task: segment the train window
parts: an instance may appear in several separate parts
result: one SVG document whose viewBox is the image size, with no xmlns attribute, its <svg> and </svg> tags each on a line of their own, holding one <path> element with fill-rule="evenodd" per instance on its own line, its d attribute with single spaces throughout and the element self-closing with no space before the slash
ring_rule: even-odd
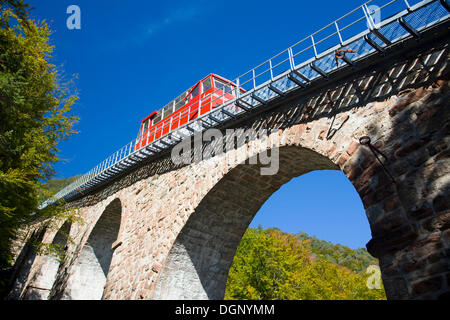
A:
<svg viewBox="0 0 450 320">
<path fill-rule="evenodd" d="M 172 112 L 172 105 L 170 104 L 168 105 L 166 105 L 162 110 L 163 118 L 165 118 L 171 114 Z"/>
<path fill-rule="evenodd" d="M 149 121 L 151 120 L 146 120 L 144 123 L 142 133 L 140 134 L 144 135 L 148 128 L 149 124 Z"/>
<path fill-rule="evenodd" d="M 161 114 L 159 111 L 158 113 L 153 119 L 153 125 L 154 125 L 161 121 Z"/>
<path fill-rule="evenodd" d="M 188 92 L 184 92 L 184 93 L 180 95 L 180 96 L 175 99 L 175 110 L 177 110 L 184 106 L 185 105 L 185 101 L 183 100 L 187 93 Z"/>
<path fill-rule="evenodd" d="M 215 85 L 216 89 L 219 89 L 225 92 L 226 93 L 232 93 L 232 90 L 229 85 L 219 80 L 215 79 Z"/>
<path fill-rule="evenodd" d="M 207 78 L 207 79 L 203 81 L 203 93 L 204 93 L 212 88 L 211 78 Z"/>
<path fill-rule="evenodd" d="M 176 102 L 175 106 L 175 110 L 177 110 L 183 106 L 184 105 L 184 101 L 180 100 L 182 101 Z"/>
<path fill-rule="evenodd" d="M 199 85 L 197 85 L 192 91 L 192 98 L 194 98 L 199 95 Z"/>
</svg>

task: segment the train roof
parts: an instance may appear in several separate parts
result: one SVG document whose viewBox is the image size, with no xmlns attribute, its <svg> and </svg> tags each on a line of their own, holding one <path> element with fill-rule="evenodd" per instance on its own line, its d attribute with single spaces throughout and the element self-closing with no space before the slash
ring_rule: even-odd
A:
<svg viewBox="0 0 450 320">
<path fill-rule="evenodd" d="M 165 107 L 170 105 L 174 103 L 174 100 L 176 103 L 178 99 L 183 99 L 201 82 L 212 76 L 213 77 L 228 83 L 232 85 L 233 86 L 237 86 L 233 82 L 225 78 L 213 73 L 212 73 L 198 81 L 192 86 L 191 87 L 176 98 L 172 100 L 162 108 L 158 110 L 153 111 L 152 113 L 142 120 L 142 123 L 155 116 L 162 111 Z"/>
</svg>

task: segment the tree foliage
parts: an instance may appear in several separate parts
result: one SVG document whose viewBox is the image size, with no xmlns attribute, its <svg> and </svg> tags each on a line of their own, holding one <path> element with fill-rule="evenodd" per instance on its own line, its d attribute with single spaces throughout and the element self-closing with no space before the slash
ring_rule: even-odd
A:
<svg viewBox="0 0 450 320">
<path fill-rule="evenodd" d="M 71 114 L 71 109 L 77 99 L 77 95 L 71 92 L 71 83 L 61 83 L 60 74 L 55 66 L 49 62 L 52 58 L 53 46 L 48 42 L 51 32 L 45 21 L 35 21 L 29 17 L 29 6 L 21 0 L 0 0 L 0 268 L 4 270 L 10 266 L 12 256 L 10 250 L 12 240 L 18 229 L 31 222 L 64 219 L 70 218 L 70 213 L 56 206 L 39 209 L 39 205 L 52 194 L 41 184 L 54 174 L 53 166 L 58 159 L 58 143 L 74 133 L 73 126 L 77 118 Z"/>
<path fill-rule="evenodd" d="M 354 250 L 348 247 L 339 244 L 335 244 L 319 239 L 314 236 L 311 237 L 307 234 L 303 232 L 299 232 L 296 237 L 301 240 L 309 240 L 311 252 L 312 252 L 313 256 L 318 256 L 322 259 L 334 264 L 340 265 L 358 273 L 364 272 L 369 265 L 378 265 L 378 260 L 369 254 L 366 249 L 361 248 Z"/>
<path fill-rule="evenodd" d="M 299 240 L 296 236 L 284 233 L 276 229 L 269 229 L 265 230 L 248 228 L 238 248 L 231 268 L 229 272 L 225 297 L 226 299 L 251 300 L 318 300 L 322 299 L 331 300 L 356 300 L 361 299 L 365 300 L 386 299 L 384 289 L 369 289 L 366 285 L 368 275 L 363 272 L 355 272 L 348 268 L 329 262 L 320 255 L 314 254 L 311 249 L 311 239 Z"/>
</svg>

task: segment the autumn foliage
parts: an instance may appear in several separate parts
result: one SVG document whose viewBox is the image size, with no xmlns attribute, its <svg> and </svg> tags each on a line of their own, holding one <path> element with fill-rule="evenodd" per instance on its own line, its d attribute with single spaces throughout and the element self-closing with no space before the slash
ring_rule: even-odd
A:
<svg viewBox="0 0 450 320">
<path fill-rule="evenodd" d="M 295 236 L 276 229 L 269 229 L 265 230 L 248 228 L 237 250 L 228 278 L 225 299 L 252 300 L 319 300 L 323 299 L 332 300 L 377 300 L 386 299 L 384 289 L 369 289 L 366 284 L 369 275 L 363 271 L 356 272 L 346 267 L 328 261 L 321 255 L 311 251 L 311 239 L 301 240 Z"/>
</svg>

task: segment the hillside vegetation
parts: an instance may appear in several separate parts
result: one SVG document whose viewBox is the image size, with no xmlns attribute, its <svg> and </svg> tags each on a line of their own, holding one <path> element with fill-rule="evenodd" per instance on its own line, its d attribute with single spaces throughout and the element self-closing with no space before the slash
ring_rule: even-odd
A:
<svg viewBox="0 0 450 320">
<path fill-rule="evenodd" d="M 339 244 L 335 244 L 322 240 L 318 239 L 314 236 L 310 237 L 307 233 L 300 232 L 295 236 L 300 240 L 308 240 L 310 249 L 312 253 L 312 257 L 318 256 L 326 261 L 349 269 L 357 273 L 365 272 L 366 268 L 370 265 L 378 265 L 378 260 L 369 254 L 366 249 L 361 248 L 354 250 L 348 247 Z"/>
<path fill-rule="evenodd" d="M 335 245 L 308 235 L 302 232 L 297 235 L 288 234 L 276 229 L 260 229 L 248 228 L 238 248 L 229 272 L 226 290 L 225 299 L 262 300 L 378 300 L 386 299 L 382 283 L 380 289 L 368 289 L 367 282 L 371 274 L 366 274 L 366 268 L 370 265 L 378 265 L 377 260 L 372 257 L 363 249 L 354 250 L 341 245 Z"/>
</svg>

